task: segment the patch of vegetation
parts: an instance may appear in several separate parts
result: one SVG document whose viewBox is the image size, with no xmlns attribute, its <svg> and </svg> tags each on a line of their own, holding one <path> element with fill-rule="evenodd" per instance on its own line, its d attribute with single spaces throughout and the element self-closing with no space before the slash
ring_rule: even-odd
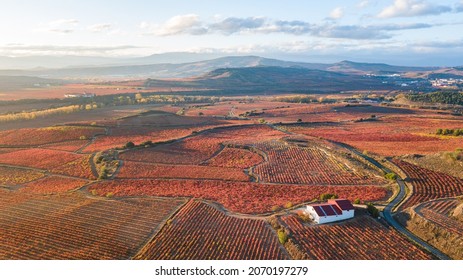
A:
<svg viewBox="0 0 463 280">
<path fill-rule="evenodd" d="M 324 201 L 330 199 L 334 199 L 338 198 L 338 195 L 334 194 L 326 193 L 324 193 L 320 195 L 320 200 Z"/>
<path fill-rule="evenodd" d="M 379 210 L 371 203 L 367 203 L 367 210 L 370 214 L 372 217 L 377 218 L 379 217 Z"/>
<path fill-rule="evenodd" d="M 437 92 L 434 92 L 426 94 L 412 94 L 406 95 L 406 98 L 414 102 L 437 103 L 457 105 L 463 105 L 463 93 L 458 91 L 441 91 Z"/>
<path fill-rule="evenodd" d="M 436 135 L 444 135 L 459 136 L 463 136 L 463 129 L 444 129 L 440 128 L 436 130 Z"/>
<path fill-rule="evenodd" d="M 288 233 L 282 228 L 280 228 L 277 233 L 278 235 L 279 242 L 284 245 L 288 240 Z"/>
<path fill-rule="evenodd" d="M 397 174 L 390 172 L 392 173 L 388 173 L 384 175 L 385 178 L 389 180 L 393 181 L 397 179 Z"/>
</svg>

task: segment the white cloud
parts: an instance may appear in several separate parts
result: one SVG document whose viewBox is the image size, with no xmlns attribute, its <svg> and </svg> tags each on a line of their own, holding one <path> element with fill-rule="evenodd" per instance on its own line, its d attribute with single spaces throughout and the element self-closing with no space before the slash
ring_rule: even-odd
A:
<svg viewBox="0 0 463 280">
<path fill-rule="evenodd" d="M 88 30 L 92 32 L 97 33 L 108 31 L 110 31 L 112 27 L 112 24 L 106 23 L 103 23 L 99 24 L 95 24 L 87 27 L 87 31 Z"/>
<path fill-rule="evenodd" d="M 35 30 L 42 32 L 53 32 L 65 34 L 74 32 L 77 29 L 75 29 L 79 22 L 77 19 L 61 19 L 53 21 L 43 24 L 42 23 L 42 27 Z"/>
<path fill-rule="evenodd" d="M 329 17 L 332 19 L 339 19 L 343 17 L 344 16 L 344 12 L 342 8 L 343 7 L 336 7 L 336 8 L 332 10 Z"/>
<path fill-rule="evenodd" d="M 155 28 L 154 33 L 160 36 L 167 36 L 181 34 L 195 34 L 193 35 L 201 34 L 207 32 L 201 27 L 201 23 L 198 15 L 194 14 L 187 14 L 185 15 L 181 15 L 175 16 L 171 18 L 162 25 L 158 27 L 158 26 L 153 27 Z M 141 24 L 145 26 L 146 29 L 146 24 Z"/>
<path fill-rule="evenodd" d="M 14 44 L 10 44 L 8 45 L 0 46 L 0 54 L 9 56 L 34 55 L 109 55 L 125 51 L 140 49 L 141 47 L 129 45 L 109 46 L 70 46 L 48 45 L 36 45 Z"/>
<path fill-rule="evenodd" d="M 368 0 L 364 0 L 360 2 L 357 4 L 357 7 L 362 9 L 367 7 L 368 5 L 369 7 L 370 1 Z"/>
<path fill-rule="evenodd" d="M 422 0 L 394 0 L 393 5 L 387 7 L 382 10 L 377 16 L 379 18 L 407 17 L 421 16 L 428 15 L 438 15 L 444 13 L 451 12 L 452 8 L 448 6 L 438 5 L 433 4 Z"/>
</svg>

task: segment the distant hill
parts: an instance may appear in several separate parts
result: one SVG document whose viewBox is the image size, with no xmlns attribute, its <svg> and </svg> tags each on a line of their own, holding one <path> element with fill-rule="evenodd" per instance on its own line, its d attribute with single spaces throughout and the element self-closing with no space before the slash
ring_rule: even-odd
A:
<svg viewBox="0 0 463 280">
<path fill-rule="evenodd" d="M 255 67 L 229 68 L 219 68 L 199 77 L 181 80 L 170 80 L 148 79 L 145 86 L 150 87 L 184 87 L 213 90 L 231 94 L 270 93 L 294 92 L 305 93 L 317 93 L 341 91 L 356 90 L 387 90 L 396 89 L 397 86 L 382 83 L 381 79 L 374 77 L 356 75 L 296 67 L 260 66 Z"/>
<path fill-rule="evenodd" d="M 0 76 L 0 91 L 8 91 L 21 89 L 28 88 L 40 88 L 52 86 L 61 85 L 65 83 L 65 81 L 54 79 L 47 79 L 35 77 L 19 76 Z"/>
<path fill-rule="evenodd" d="M 163 63 L 149 64 L 153 61 L 164 61 L 168 60 L 166 56 L 159 57 L 153 56 L 143 58 L 127 60 L 124 63 L 137 63 L 135 64 L 126 64 L 122 65 L 75 67 L 55 69 L 43 69 L 43 68 L 28 70 L 0 70 L 0 75 L 29 76 L 36 76 L 49 78 L 90 79 L 98 78 L 105 79 L 132 78 L 182 78 L 200 76 L 219 68 L 238 68 L 264 66 L 289 67 L 296 67 L 314 70 L 320 70 L 343 73 L 361 75 L 369 74 L 402 73 L 414 71 L 418 71 L 422 72 L 439 70 L 438 68 L 428 67 L 413 67 L 395 66 L 384 64 L 360 63 L 348 61 L 344 61 L 333 64 L 312 63 L 285 61 L 265 58 L 257 56 L 230 56 L 193 62 L 181 63 Z M 173 53 L 171 61 L 177 61 L 173 58 L 177 56 Z M 187 56 L 178 54 L 180 57 Z M 144 62 L 147 64 L 139 65 Z"/>
</svg>

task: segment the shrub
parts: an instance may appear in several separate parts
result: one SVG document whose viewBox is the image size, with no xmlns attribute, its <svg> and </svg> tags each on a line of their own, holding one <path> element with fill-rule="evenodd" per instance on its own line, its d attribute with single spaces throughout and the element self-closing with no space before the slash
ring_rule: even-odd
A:
<svg viewBox="0 0 463 280">
<path fill-rule="evenodd" d="M 87 140 L 87 137 L 84 135 L 83 135 L 79 137 L 79 140 Z"/>
<path fill-rule="evenodd" d="M 355 199 L 353 203 L 356 204 L 360 204 L 361 202 L 359 198 L 358 198 L 356 199 Z"/>
<path fill-rule="evenodd" d="M 379 210 L 371 203 L 367 203 L 367 210 L 370 214 L 371 216 L 375 218 L 379 217 Z"/>
<path fill-rule="evenodd" d="M 324 193 L 320 195 L 320 200 L 325 201 L 323 200 L 334 199 L 338 198 L 338 196 L 336 194 Z"/>
<path fill-rule="evenodd" d="M 289 208 L 293 207 L 293 203 L 292 202 L 288 202 L 283 206 L 288 209 Z"/>
<path fill-rule="evenodd" d="M 302 123 L 302 118 L 301 120 L 300 118 L 296 121 L 300 123 L 301 121 Z"/>
<path fill-rule="evenodd" d="M 114 193 L 110 192 L 108 192 L 108 194 L 107 192 L 105 196 L 108 198 L 110 198 L 114 196 Z"/>
<path fill-rule="evenodd" d="M 135 147 L 135 144 L 132 142 L 130 141 L 126 143 L 124 147 L 125 148 L 130 149 Z"/>
<path fill-rule="evenodd" d="M 284 229 L 279 229 L 278 232 L 278 238 L 280 243 L 284 245 L 288 240 L 288 235 Z"/>
<path fill-rule="evenodd" d="M 444 131 L 440 128 L 438 129 L 437 129 L 436 133 L 437 135 L 441 135 L 443 132 Z"/>
<path fill-rule="evenodd" d="M 262 118 L 257 121 L 262 124 L 266 123 L 265 119 Z"/>
<path fill-rule="evenodd" d="M 393 181 L 397 179 L 397 175 L 396 174 L 391 172 L 392 173 L 388 173 L 384 175 L 385 178 L 389 180 Z"/>
<path fill-rule="evenodd" d="M 271 211 L 275 212 L 280 210 L 280 206 L 273 206 L 271 209 Z"/>
</svg>

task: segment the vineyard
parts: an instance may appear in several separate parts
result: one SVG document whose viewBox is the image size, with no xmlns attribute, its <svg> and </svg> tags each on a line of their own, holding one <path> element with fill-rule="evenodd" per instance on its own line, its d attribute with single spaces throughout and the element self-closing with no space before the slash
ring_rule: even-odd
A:
<svg viewBox="0 0 463 280">
<path fill-rule="evenodd" d="M 58 150 L 63 151 L 75 152 L 81 148 L 85 145 L 89 143 L 89 140 L 72 140 L 70 141 L 66 141 L 61 143 L 44 145 L 40 146 L 42 148 Z"/>
<path fill-rule="evenodd" d="M 0 166 L 0 186 L 3 185 L 18 185 L 44 177 L 44 174 L 41 172 L 18 168 L 6 167 Z"/>
<path fill-rule="evenodd" d="M 92 170 L 91 163 L 93 156 L 91 155 L 82 155 L 81 157 L 75 160 L 61 165 L 56 168 L 52 169 L 51 172 L 64 175 L 89 179 L 96 179 L 97 177 Z"/>
<path fill-rule="evenodd" d="M 209 205 L 198 201 L 192 200 L 185 205 L 164 227 L 149 244 L 145 246 L 135 258 L 140 259 L 185 260 L 269 260 L 289 259 L 289 257 L 279 242 L 276 234 L 266 222 L 261 220 L 235 218 L 227 215 Z"/>
<path fill-rule="evenodd" d="M 122 147 L 128 142 L 132 142 L 138 145 L 144 142 L 149 141 L 155 142 L 166 141 L 187 136 L 195 129 L 193 128 L 177 128 L 171 129 L 166 128 L 162 129 L 158 128 L 150 128 L 150 129 L 139 127 L 118 127 L 110 129 L 110 135 L 99 136 L 96 140 L 84 149 L 83 151 L 88 153 L 101 151 L 113 148 Z"/>
<path fill-rule="evenodd" d="M 420 215 L 427 220 L 443 228 L 448 231 L 455 233 L 463 237 L 463 222 L 449 216 L 453 209 L 460 204 L 460 201 L 456 199 L 448 199 L 444 200 L 438 200 L 426 202 L 422 204 L 415 208 L 415 212 Z"/>
<path fill-rule="evenodd" d="M 320 260 L 360 260 L 419 259 L 431 259 L 431 256 L 422 251 L 393 229 L 386 227 L 369 216 L 362 216 L 342 223 L 338 223 L 330 225 L 304 225 L 296 216 L 284 216 L 282 220 L 290 232 L 290 236 L 302 249 L 311 259 Z"/>
<path fill-rule="evenodd" d="M 232 128 L 222 128 L 209 131 L 200 134 L 196 136 L 187 138 L 173 143 L 161 145 L 152 148 L 133 150 L 121 154 L 120 158 L 124 160 L 140 161 L 153 163 L 176 164 L 197 165 L 211 158 L 217 152 L 221 150 L 221 144 L 228 142 L 233 142 L 247 139 L 251 141 L 257 137 L 262 138 L 269 139 L 280 137 L 285 134 L 272 129 L 267 126 L 259 125 L 251 126 Z"/>
<path fill-rule="evenodd" d="M 211 159 L 207 161 L 207 165 L 212 166 L 231 168 L 248 168 L 258 164 L 263 161 L 262 157 L 257 154 L 245 149 L 233 148 L 224 148 L 220 153 Z"/>
<path fill-rule="evenodd" d="M 116 180 L 99 182 L 90 186 L 89 191 L 94 192 L 99 195 L 104 196 L 109 193 L 119 196 L 151 196 L 174 197 L 189 197 L 206 199 L 216 201 L 221 204 L 230 211 L 241 213 L 263 213 L 273 211 L 273 208 L 281 208 L 289 202 L 295 205 L 301 203 L 311 201 L 319 198 L 322 193 L 332 193 L 344 198 L 351 200 L 359 199 L 363 201 L 377 201 L 385 198 L 387 194 L 386 188 L 371 186 L 308 186 L 273 184 L 262 184 L 246 182 L 238 182 L 207 180 L 153 180 L 145 179 L 129 180 Z"/>
<path fill-rule="evenodd" d="M 416 205 L 423 202 L 440 198 L 453 197 L 458 196 L 463 194 L 463 180 L 446 174 L 429 170 L 401 160 L 392 160 L 396 165 L 404 171 L 409 178 L 410 182 L 413 186 L 413 192 L 411 196 L 400 208 L 403 209 Z"/>
<path fill-rule="evenodd" d="M 128 259 L 135 255 L 143 245 L 161 226 L 170 215 L 182 204 L 184 200 L 174 199 L 135 199 L 113 200 L 89 199 L 77 194 L 56 196 L 26 196 L 0 190 L 0 250 L 0 259 Z"/>
<path fill-rule="evenodd" d="M 57 176 L 50 176 L 45 178 L 28 183 L 23 186 L 26 186 L 19 191 L 24 192 L 38 194 L 51 194 L 62 193 L 77 189 L 83 186 L 89 182 L 82 180 L 76 179 Z"/>
<path fill-rule="evenodd" d="M 65 164 L 82 158 L 82 155 L 78 155 L 68 152 L 54 150 L 40 149 L 26 149 L 3 154 L 0 158 L 0 164 L 7 164 L 11 165 L 29 167 L 47 170 L 58 168 Z"/>
<path fill-rule="evenodd" d="M 79 140 L 81 137 L 90 138 L 97 134 L 105 133 L 102 128 L 92 127 L 68 126 L 53 126 L 55 127 L 50 127 L 34 129 L 23 129 L 3 131 L 0 132 L 0 145 L 13 147 L 18 146 L 33 146 L 52 143 L 56 143 L 73 140 Z"/>
<path fill-rule="evenodd" d="M 380 183 L 380 181 L 371 178 L 365 177 L 350 169 L 344 164 L 320 149 L 316 147 L 301 147 L 289 144 L 285 142 L 273 140 L 273 141 L 258 142 L 254 146 L 268 155 L 268 161 L 256 166 L 253 171 L 258 176 L 259 181 L 275 183 L 303 184 L 320 185 L 368 185 Z"/>
<path fill-rule="evenodd" d="M 142 163 L 138 162 L 124 161 L 119 173 L 118 173 L 117 178 L 166 178 L 201 179 L 211 179 L 233 181 L 249 181 L 249 177 L 240 169 L 236 168 L 227 168 L 207 166 L 189 165 L 177 165 L 155 164 Z"/>
</svg>

